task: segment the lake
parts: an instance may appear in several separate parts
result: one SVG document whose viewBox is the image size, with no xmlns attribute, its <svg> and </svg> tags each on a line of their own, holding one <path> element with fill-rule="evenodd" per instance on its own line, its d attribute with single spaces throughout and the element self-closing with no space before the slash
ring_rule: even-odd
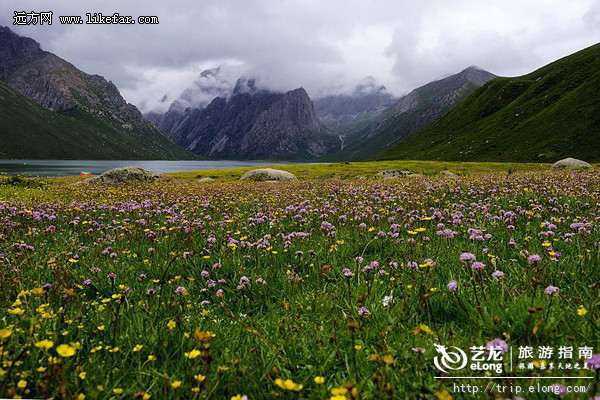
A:
<svg viewBox="0 0 600 400">
<path fill-rule="evenodd" d="M 270 165 L 277 165 L 290 164 L 283 162 L 264 162 L 242 161 L 224 160 L 226 161 L 207 161 L 189 160 L 175 161 L 153 160 L 139 161 L 141 160 L 0 160 L 0 174 L 7 174 L 11 175 L 20 174 L 26 174 L 32 176 L 69 176 L 78 175 L 82 171 L 90 172 L 94 175 L 100 174 L 110 169 L 125 166 L 138 166 L 144 169 L 161 172 L 169 172 L 206 169 L 221 169 L 241 167 L 248 167 Z"/>
</svg>

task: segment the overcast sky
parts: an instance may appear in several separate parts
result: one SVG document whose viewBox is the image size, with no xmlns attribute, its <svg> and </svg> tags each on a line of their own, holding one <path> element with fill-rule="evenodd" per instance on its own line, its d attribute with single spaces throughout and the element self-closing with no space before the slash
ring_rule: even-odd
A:
<svg viewBox="0 0 600 400">
<path fill-rule="evenodd" d="M 92 1 L 70 0 L 2 0 L 0 22 L 22 35 L 34 38 L 46 49 L 71 62 L 83 71 L 102 75 L 116 84 L 126 99 L 146 111 L 165 107 L 196 79 L 202 70 L 222 65 L 229 75 L 243 74 L 258 77 L 262 85 L 276 90 L 287 90 L 302 86 L 315 98 L 327 93 L 349 91 L 369 74 L 395 95 L 401 95 L 420 85 L 475 65 L 499 75 L 512 76 L 529 72 L 547 63 L 598 42 L 600 37 L 600 0 L 294 0 L 173 0 L 158 2 L 142 0 L 112 0 Z M 58 15 L 84 15 L 88 12 L 118 13 L 136 18 L 141 15 L 156 15 L 161 22 L 157 25 L 60 25 Z M 54 11 L 53 26 L 13 26 L 13 11 Z M 166 94 L 166 101 L 159 103 Z"/>
</svg>

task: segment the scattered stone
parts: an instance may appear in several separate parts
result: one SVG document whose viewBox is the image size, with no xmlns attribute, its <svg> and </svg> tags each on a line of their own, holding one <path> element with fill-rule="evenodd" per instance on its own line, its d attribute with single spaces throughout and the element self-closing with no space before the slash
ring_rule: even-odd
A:
<svg viewBox="0 0 600 400">
<path fill-rule="evenodd" d="M 163 177 L 163 175 L 154 171 L 148 171 L 136 166 L 128 166 L 126 167 L 120 167 L 109 170 L 96 177 L 81 181 L 78 183 L 93 184 L 103 183 L 106 184 L 112 184 L 134 182 L 153 182 Z"/>
<path fill-rule="evenodd" d="M 551 168 L 565 168 L 569 169 L 582 168 L 591 168 L 592 166 L 588 163 L 584 161 L 573 158 L 567 158 L 558 161 L 553 164 Z"/>
<path fill-rule="evenodd" d="M 243 174 L 240 180 L 265 181 L 276 181 L 297 180 L 296 176 L 291 173 L 286 171 L 268 168 L 261 169 L 257 169 L 249 171 Z"/>
<path fill-rule="evenodd" d="M 380 172 L 376 174 L 376 178 L 377 177 L 381 179 L 391 179 L 409 176 L 409 175 L 413 174 L 409 171 L 401 170 L 386 170 Z"/>
<path fill-rule="evenodd" d="M 202 183 L 208 183 L 213 182 L 216 180 L 210 177 L 199 177 L 201 178 L 196 178 L 196 181 Z"/>
<path fill-rule="evenodd" d="M 444 170 L 439 173 L 439 174 L 446 177 L 451 178 L 458 178 L 459 176 L 457 174 L 447 170 Z"/>
</svg>

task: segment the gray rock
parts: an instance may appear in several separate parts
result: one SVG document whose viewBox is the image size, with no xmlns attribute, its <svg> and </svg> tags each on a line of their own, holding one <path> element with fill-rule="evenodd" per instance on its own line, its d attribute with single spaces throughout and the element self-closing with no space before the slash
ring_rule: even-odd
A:
<svg viewBox="0 0 600 400">
<path fill-rule="evenodd" d="M 565 168 L 569 169 L 582 168 L 591 168 L 592 166 L 588 163 L 584 161 L 573 158 L 567 158 L 558 161 L 553 164 L 551 168 Z"/>
<path fill-rule="evenodd" d="M 444 170 L 439 173 L 439 174 L 446 177 L 451 178 L 457 178 L 460 176 L 452 172 L 447 170 Z"/>
<path fill-rule="evenodd" d="M 240 180 L 263 181 L 274 181 L 295 180 L 297 179 L 295 175 L 286 171 L 268 168 L 262 169 L 257 169 L 249 171 L 242 175 Z"/>
<path fill-rule="evenodd" d="M 91 184 L 111 184 L 135 182 L 150 182 L 158 180 L 163 176 L 159 173 L 154 171 L 148 171 L 136 166 L 130 166 L 126 167 L 120 167 L 109 170 L 98 176 L 80 182 L 80 183 Z"/>
<path fill-rule="evenodd" d="M 197 178 L 196 181 L 202 183 L 207 183 L 214 182 L 215 180 L 215 179 L 208 177 L 203 177 L 201 178 Z"/>
<path fill-rule="evenodd" d="M 402 170 L 386 170 L 380 172 L 376 174 L 376 177 L 382 179 L 391 179 L 409 176 L 411 173 L 410 171 Z"/>
</svg>

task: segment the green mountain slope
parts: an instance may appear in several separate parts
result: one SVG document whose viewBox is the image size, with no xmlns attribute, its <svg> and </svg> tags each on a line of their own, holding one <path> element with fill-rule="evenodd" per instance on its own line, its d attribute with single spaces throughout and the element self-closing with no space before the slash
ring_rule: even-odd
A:
<svg viewBox="0 0 600 400">
<path fill-rule="evenodd" d="M 416 159 L 490 161 L 554 161 L 568 156 L 591 161 L 600 161 L 600 43 L 564 58 L 527 75 L 514 78 L 497 78 L 484 85 L 451 111 L 411 137 L 378 154 L 377 159 Z"/>
<path fill-rule="evenodd" d="M 394 105 L 383 111 L 371 124 L 352 134 L 346 141 L 348 145 L 338 152 L 327 157 L 328 160 L 349 160 L 353 161 L 367 159 L 372 157 L 399 141 L 410 136 L 454 107 L 470 94 L 486 82 L 496 76 L 476 67 L 469 67 L 458 73 L 436 81 L 431 82 L 414 90 L 396 101 Z"/>
<path fill-rule="evenodd" d="M 126 102 L 115 85 L 98 75 L 89 75 L 52 53 L 42 50 L 39 44 L 32 39 L 17 35 L 8 28 L 0 26 L 0 75 L 2 97 L 0 111 L 0 142 L 3 146 L 0 150 L 0 156 L 6 158 L 71 158 L 104 159 L 108 158 L 161 159 L 197 158 L 192 153 L 174 144 L 146 120 L 135 106 Z M 44 108 L 35 107 L 34 103 Z"/>
<path fill-rule="evenodd" d="M 41 106 L 0 82 L 0 158 L 97 159 L 155 159 L 168 157 L 173 158 L 181 157 L 190 158 L 190 154 L 161 135 L 149 137 L 145 132 L 130 131 L 125 134 L 100 119 L 75 109 L 61 113 L 51 111 Z"/>
</svg>

